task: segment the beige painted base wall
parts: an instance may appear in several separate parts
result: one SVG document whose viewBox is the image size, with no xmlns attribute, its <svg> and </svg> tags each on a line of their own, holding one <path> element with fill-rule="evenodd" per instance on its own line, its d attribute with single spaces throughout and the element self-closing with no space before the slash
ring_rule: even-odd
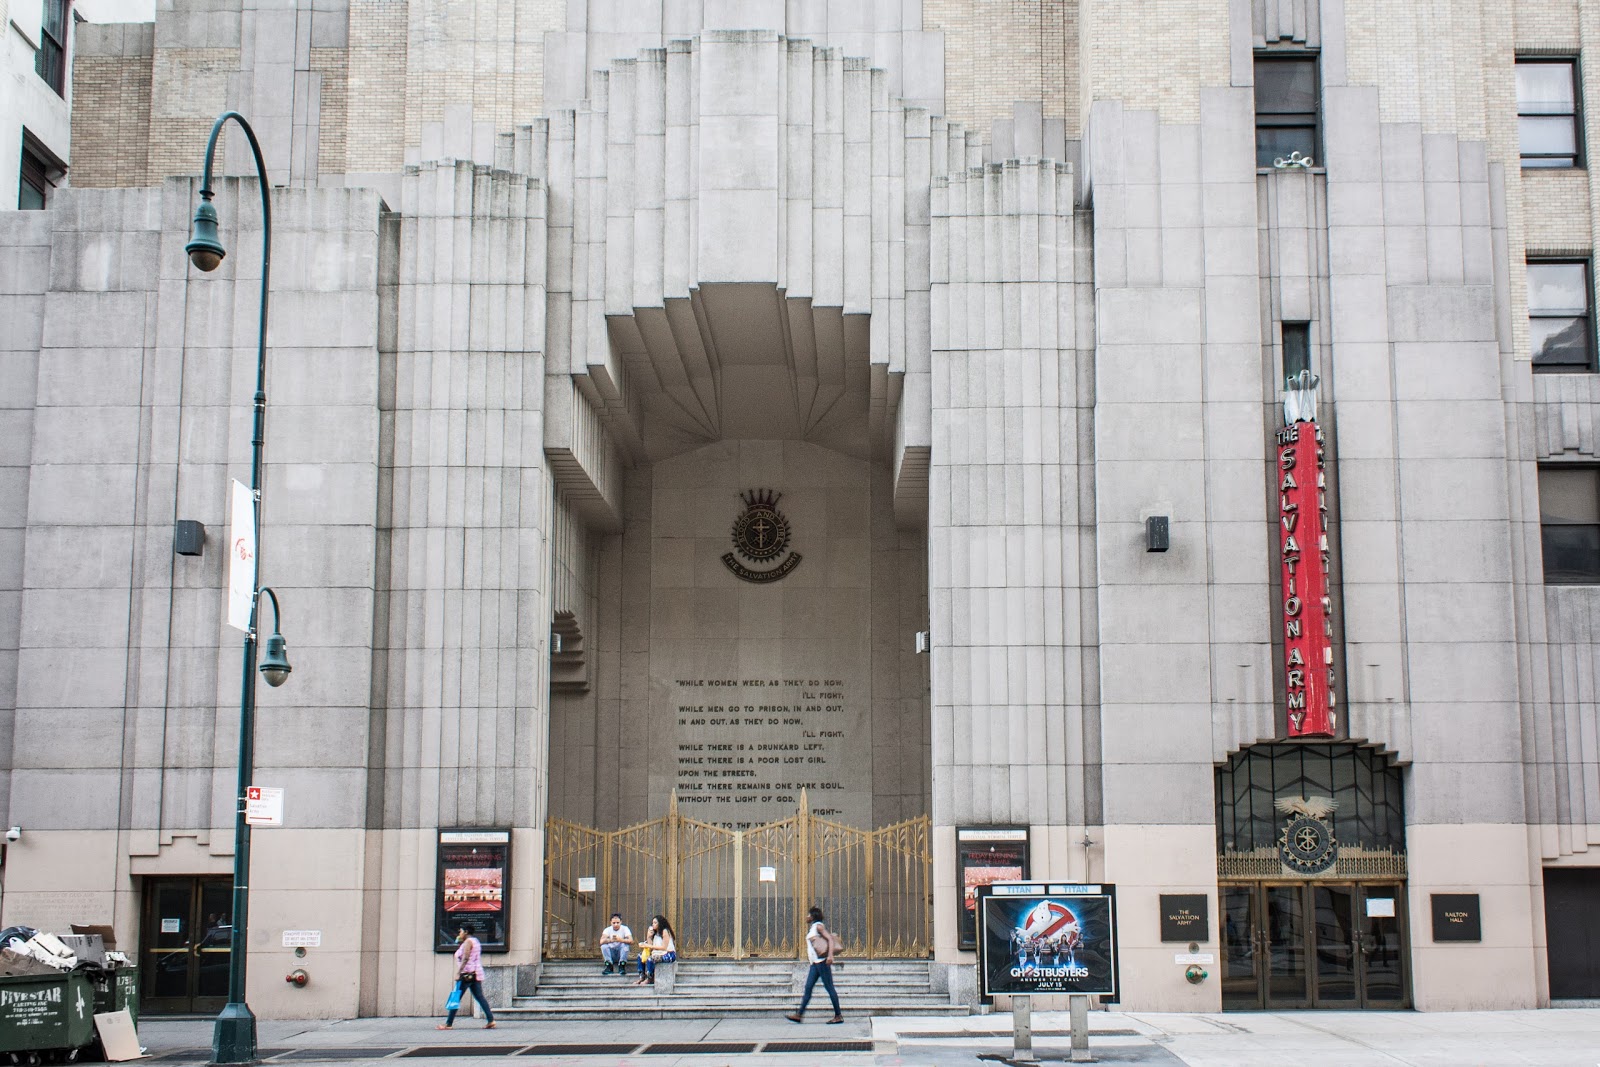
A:
<svg viewBox="0 0 1600 1067">
<path fill-rule="evenodd" d="M 1407 828 L 1408 880 L 1413 997 L 1416 1009 L 1429 1011 L 1530 1009 L 1546 1002 L 1542 890 L 1535 850 L 1531 850 L 1529 828 L 1516 824 L 1416 825 Z M 1432 938 L 1431 897 L 1432 893 L 1479 893 L 1483 940 L 1478 943 L 1435 943 Z"/>
<path fill-rule="evenodd" d="M 1192 1012 L 1221 1010 L 1220 967 L 1206 967 L 1211 976 L 1196 986 L 1183 977 L 1187 965 L 1174 962 L 1174 954 L 1188 952 L 1188 943 L 1162 943 L 1159 928 L 1160 895 L 1164 893 L 1206 893 L 1212 919 L 1209 939 L 1199 944 L 1199 951 L 1220 959 L 1217 923 L 1216 831 L 1213 826 L 1149 825 L 1117 825 L 1104 828 L 1104 881 L 1116 885 L 1122 1010 Z"/>
<path fill-rule="evenodd" d="M 259 1018 L 347 1018 L 359 1015 L 401 1016 L 437 1014 L 449 989 L 453 970 L 452 955 L 432 951 L 436 859 L 434 830 L 310 830 L 282 828 L 254 831 L 246 998 Z M 148 876 L 231 876 L 232 855 L 212 853 L 211 847 L 231 848 L 231 833 L 208 848 L 195 837 L 176 837 L 153 855 L 127 856 L 125 836 L 113 831 L 25 831 L 21 840 L 9 847 L 0 902 L 0 922 L 65 932 L 73 922 L 113 925 L 121 949 L 134 955 L 139 944 L 141 878 Z M 543 847 L 542 829 L 513 832 L 510 898 L 512 952 L 485 960 L 496 966 L 536 961 Z M 281 944 L 284 930 L 321 930 L 322 944 L 300 959 Z M 283 981 L 298 966 L 311 977 L 303 989 Z"/>
<path fill-rule="evenodd" d="M 368 915 L 368 956 L 362 979 L 372 1004 L 363 1011 L 378 1016 L 423 1016 L 440 1014 L 454 975 L 452 954 L 433 951 L 432 930 L 435 918 L 436 834 L 432 829 L 372 831 L 368 835 L 369 850 L 381 865 L 373 893 L 375 914 Z M 508 937 L 511 950 L 504 954 L 485 954 L 484 965 L 497 967 L 536 962 L 539 953 L 544 837 L 542 829 L 513 829 L 512 835 L 510 885 L 507 893 L 512 916 Z"/>
<path fill-rule="evenodd" d="M 432 951 L 436 837 L 432 829 L 378 831 L 263 829 L 254 834 L 248 1001 L 261 1019 L 437 1014 L 450 983 L 452 957 Z M 1499 1010 L 1546 1005 L 1543 915 L 1536 828 L 1494 824 L 1409 827 L 1409 910 L 1413 999 L 1419 1011 Z M 1143 1011 L 1215 1011 L 1220 1009 L 1220 965 L 1198 986 L 1188 984 L 1172 956 L 1188 947 L 1159 941 L 1159 894 L 1204 891 L 1216 916 L 1215 837 L 1209 827 L 1125 826 L 1086 829 L 1095 844 L 1084 850 L 1085 827 L 1034 826 L 1032 830 L 1034 877 L 1117 884 L 1123 1009 Z M 124 950 L 137 950 L 141 877 L 159 875 L 229 875 L 231 835 L 204 843 L 196 836 L 173 838 L 153 855 L 128 856 L 129 835 L 108 831 L 29 831 L 7 849 L 0 922 L 64 931 L 71 922 L 112 924 Z M 536 962 L 539 954 L 543 831 L 527 829 L 513 833 L 510 952 L 487 961 L 497 966 Z M 933 833 L 935 957 L 944 964 L 972 966 L 976 955 L 955 948 L 954 827 L 942 826 Z M 1483 923 L 1482 943 L 1436 945 L 1431 938 L 1431 893 L 1479 893 Z M 285 929 L 321 929 L 324 943 L 300 960 L 280 943 Z M 312 982 L 300 990 L 282 980 L 296 965 L 308 971 Z M 1201 950 L 1220 958 L 1215 918 Z"/>
</svg>

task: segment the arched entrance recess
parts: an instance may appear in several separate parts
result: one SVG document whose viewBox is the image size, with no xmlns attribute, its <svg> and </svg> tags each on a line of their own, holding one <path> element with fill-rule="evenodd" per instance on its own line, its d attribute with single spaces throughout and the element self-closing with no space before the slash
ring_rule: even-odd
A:
<svg viewBox="0 0 1600 1067">
<path fill-rule="evenodd" d="M 1378 750 L 1353 744 L 1277 744 L 1254 745 L 1230 757 L 1215 775 L 1223 1008 L 1234 1010 L 1298 1008 L 1396 1008 L 1410 1005 L 1403 780 L 1401 769 Z"/>
</svg>

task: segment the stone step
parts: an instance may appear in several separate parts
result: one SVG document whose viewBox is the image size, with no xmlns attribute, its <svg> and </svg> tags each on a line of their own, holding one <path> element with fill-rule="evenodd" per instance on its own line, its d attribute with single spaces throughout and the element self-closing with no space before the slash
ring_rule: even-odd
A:
<svg viewBox="0 0 1600 1067">
<path fill-rule="evenodd" d="M 792 998 L 781 1005 L 732 1006 L 721 1004 L 697 1004 L 677 1001 L 673 998 L 661 998 L 657 1003 L 629 1004 L 625 1010 L 612 1005 L 516 1005 L 495 1010 L 498 1017 L 559 1021 L 627 1019 L 772 1018 L 794 1009 Z M 945 1001 L 924 1001 L 908 1004 L 890 1004 L 845 1000 L 842 1006 L 846 1017 L 883 1016 L 922 1016 L 965 1017 L 971 1013 L 966 1005 L 952 1005 Z M 819 1006 L 815 996 L 808 1016 L 812 1019 L 824 1019 L 829 1008 L 825 994 Z"/>
<path fill-rule="evenodd" d="M 798 991 L 784 985 L 775 985 L 769 989 L 694 989 L 679 983 L 672 993 L 657 993 L 648 985 L 636 985 L 625 990 L 617 990 L 606 997 L 571 989 L 549 989 L 541 986 L 533 996 L 524 999 L 546 1001 L 617 1000 L 664 995 L 712 1000 L 770 1000 L 791 997 Z M 847 994 L 883 1000 L 903 1000 L 908 997 L 924 999 L 942 997 L 943 993 L 936 993 L 926 987 L 900 987 L 896 989 L 883 989 L 882 985 L 839 985 L 834 983 L 840 997 Z"/>
<path fill-rule="evenodd" d="M 773 960 L 760 963 L 727 963 L 721 960 L 678 960 L 679 966 L 689 966 L 705 974 L 759 974 L 788 973 L 796 968 L 806 968 L 805 960 Z M 928 974 L 928 960 L 839 960 L 838 968 L 872 974 Z M 546 974 L 598 974 L 606 966 L 601 963 L 551 963 L 547 960 L 541 968 Z M 627 968 L 634 969 L 639 960 L 628 960 Z"/>
<path fill-rule="evenodd" d="M 722 985 L 699 983 L 687 983 L 680 980 L 676 983 L 674 992 L 679 995 L 720 997 L 787 995 L 797 990 L 797 985 L 787 983 Z M 568 998 L 600 999 L 631 995 L 635 991 L 642 991 L 647 987 L 635 985 L 631 980 L 625 988 L 599 991 L 581 987 L 541 984 L 535 992 L 536 996 L 558 996 Z M 867 982 L 835 982 L 837 989 L 854 993 L 880 992 L 887 995 L 931 995 L 929 984 L 890 984 Z"/>
<path fill-rule="evenodd" d="M 699 982 L 723 985 L 787 983 L 806 973 L 800 969 L 748 974 L 730 974 L 719 972 L 706 972 L 692 965 L 679 965 L 677 977 L 678 983 Z M 631 967 L 626 975 L 591 973 L 575 975 L 552 975 L 547 972 L 542 976 L 540 984 L 597 989 L 610 989 L 637 980 L 637 971 Z M 846 968 L 834 970 L 835 981 L 866 982 L 927 986 L 930 980 L 928 975 L 869 972 Z"/>
<path fill-rule="evenodd" d="M 536 996 L 515 998 L 507 1013 L 513 1017 L 559 1020 L 774 1017 L 792 1010 L 797 1000 L 796 981 L 804 975 L 804 962 L 793 959 L 746 959 L 688 958 L 677 965 L 674 992 L 662 995 L 653 987 L 636 985 L 637 962 L 626 978 L 602 973 L 603 965 L 591 960 L 545 961 Z M 926 960 L 845 960 L 835 973 L 836 987 L 849 1015 L 907 1015 L 968 1016 L 967 1006 L 950 1005 L 947 995 L 931 990 L 931 964 Z M 825 991 L 818 989 L 813 993 L 813 1010 L 828 1011 Z"/>
</svg>

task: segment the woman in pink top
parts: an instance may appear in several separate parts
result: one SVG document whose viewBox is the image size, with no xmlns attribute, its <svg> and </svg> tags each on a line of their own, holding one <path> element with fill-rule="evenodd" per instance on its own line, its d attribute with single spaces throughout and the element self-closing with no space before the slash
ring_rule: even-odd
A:
<svg viewBox="0 0 1600 1067">
<path fill-rule="evenodd" d="M 495 1028 L 493 1013 L 483 993 L 481 984 L 485 976 L 481 961 L 481 943 L 464 928 L 459 928 L 457 937 L 458 947 L 454 956 L 458 987 L 464 994 L 469 991 L 483 1010 L 486 1020 L 485 1028 Z M 452 1028 L 457 1011 L 456 1007 L 448 1011 L 446 1022 L 436 1027 L 441 1030 Z"/>
</svg>

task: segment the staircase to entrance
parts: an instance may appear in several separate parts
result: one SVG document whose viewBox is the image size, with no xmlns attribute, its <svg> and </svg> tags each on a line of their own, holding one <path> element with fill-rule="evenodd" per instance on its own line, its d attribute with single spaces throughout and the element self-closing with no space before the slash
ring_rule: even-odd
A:
<svg viewBox="0 0 1600 1067">
<path fill-rule="evenodd" d="M 496 1014 L 529 1019 L 572 1020 L 773 1017 L 796 1009 L 807 966 L 792 960 L 679 959 L 672 993 L 657 992 L 660 987 L 636 985 L 632 966 L 627 976 L 604 975 L 599 960 L 545 960 L 535 995 L 515 997 L 509 1009 L 496 1008 Z M 934 988 L 932 966 L 927 959 L 844 960 L 835 970 L 835 981 L 845 1015 L 927 1015 L 966 1016 L 969 1012 L 967 1005 L 951 1005 L 948 993 Z M 826 991 L 817 984 L 807 1017 L 826 1018 L 831 1010 Z"/>
</svg>

